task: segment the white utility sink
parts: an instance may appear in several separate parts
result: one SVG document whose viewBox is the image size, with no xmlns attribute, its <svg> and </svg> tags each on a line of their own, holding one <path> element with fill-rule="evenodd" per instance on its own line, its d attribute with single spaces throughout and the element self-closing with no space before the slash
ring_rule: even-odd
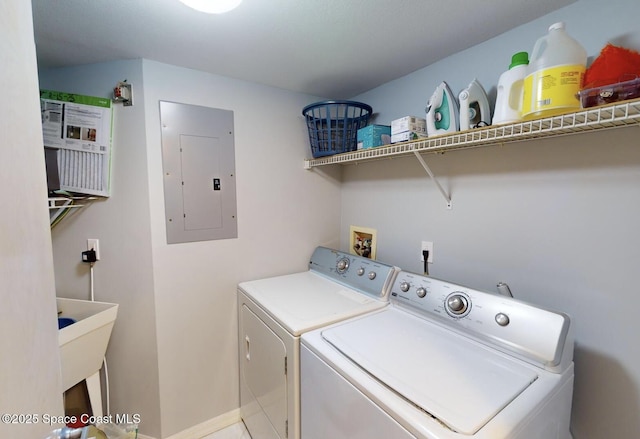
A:
<svg viewBox="0 0 640 439">
<path fill-rule="evenodd" d="M 73 318 L 76 322 L 59 330 L 59 338 L 63 391 L 67 390 L 79 382 L 95 375 L 101 368 L 114 323 L 117 315 L 118 304 L 61 298 L 57 298 L 58 318 Z"/>
</svg>

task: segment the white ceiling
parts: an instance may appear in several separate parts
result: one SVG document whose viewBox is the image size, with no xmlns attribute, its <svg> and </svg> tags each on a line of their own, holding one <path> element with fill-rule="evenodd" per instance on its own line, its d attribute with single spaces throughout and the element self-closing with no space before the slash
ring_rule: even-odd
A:
<svg viewBox="0 0 640 439">
<path fill-rule="evenodd" d="M 244 0 L 237 9 L 223 15 L 208 15 L 191 10 L 176 0 L 32 0 L 38 64 L 42 68 L 69 66 L 123 59 L 144 58 L 332 99 L 345 99 L 410 73 L 571 3 L 576 0 Z"/>
</svg>

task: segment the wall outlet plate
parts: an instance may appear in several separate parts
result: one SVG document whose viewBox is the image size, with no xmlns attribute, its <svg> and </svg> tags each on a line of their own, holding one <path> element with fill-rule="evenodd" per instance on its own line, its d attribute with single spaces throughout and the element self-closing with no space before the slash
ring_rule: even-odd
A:
<svg viewBox="0 0 640 439">
<path fill-rule="evenodd" d="M 420 256 L 420 260 L 424 262 L 424 257 L 422 252 L 426 250 L 429 251 L 429 255 L 427 261 L 429 263 L 433 263 L 433 242 L 427 241 L 422 241 L 421 248 Z"/>
<path fill-rule="evenodd" d="M 96 260 L 100 260 L 99 241 L 98 239 L 87 239 L 87 250 L 95 250 Z"/>
</svg>

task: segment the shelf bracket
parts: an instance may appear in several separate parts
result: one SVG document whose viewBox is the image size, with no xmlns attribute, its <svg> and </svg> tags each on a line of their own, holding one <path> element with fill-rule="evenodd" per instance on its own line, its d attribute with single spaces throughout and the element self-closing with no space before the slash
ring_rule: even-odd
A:
<svg viewBox="0 0 640 439">
<path fill-rule="evenodd" d="M 418 151 L 413 151 L 416 157 L 422 166 L 433 181 L 437 187 L 447 203 L 447 209 L 452 209 L 452 203 L 450 195 L 446 193 L 446 192 L 442 186 L 436 178 L 431 170 Z"/>
<path fill-rule="evenodd" d="M 91 201 L 96 199 L 96 197 L 90 196 L 85 197 L 61 196 L 59 197 L 49 197 L 48 201 L 50 213 L 50 224 L 51 228 L 55 227 L 62 219 L 74 209 L 78 209 L 84 207 L 84 204 L 75 204 L 75 200 Z"/>
</svg>

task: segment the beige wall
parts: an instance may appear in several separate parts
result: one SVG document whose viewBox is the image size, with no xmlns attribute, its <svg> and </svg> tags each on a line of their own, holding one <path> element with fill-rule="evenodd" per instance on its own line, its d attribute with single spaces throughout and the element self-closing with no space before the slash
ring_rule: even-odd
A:
<svg viewBox="0 0 640 439">
<path fill-rule="evenodd" d="M 50 426 L 43 423 L 43 416 L 62 416 L 62 389 L 60 373 L 52 252 L 48 219 L 47 198 L 37 81 L 35 51 L 31 18 L 31 3 L 18 0 L 8 0 L 0 3 L 0 28 L 2 32 L 0 43 L 0 83 L 6 85 L 1 103 L 2 113 L 0 120 L 0 179 L 3 189 L 3 212 L 0 216 L 0 361 L 0 413 L 34 415 L 17 424 L 0 423 L 0 437 L 41 438 L 58 425 Z"/>
<path fill-rule="evenodd" d="M 86 238 L 99 238 L 101 259 L 94 267 L 95 300 L 120 304 L 107 354 L 112 413 L 139 414 L 143 423 L 142 432 L 153 437 L 160 437 L 160 412 L 157 350 L 147 182 L 145 165 L 146 159 L 146 143 L 144 129 L 144 105 L 124 107 L 120 104 L 113 108 L 113 149 L 111 197 L 88 205 L 62 222 L 52 231 L 57 294 L 61 297 L 89 299 L 89 266 L 81 261 L 81 252 L 86 249 Z M 141 60 L 134 60 L 82 66 L 69 69 L 53 69 L 39 72 L 41 88 L 65 91 L 88 95 L 109 97 L 112 89 L 118 81 L 126 79 L 135 86 L 134 99 L 143 103 L 142 64 Z"/>
<path fill-rule="evenodd" d="M 238 408 L 238 390 L 236 286 L 239 281 L 307 269 L 308 257 L 316 245 L 337 245 L 339 232 L 339 182 L 333 177 L 303 170 L 302 165 L 308 151 L 308 139 L 301 111 L 306 104 L 315 101 L 312 97 L 145 60 L 144 73 L 150 200 L 160 373 L 163 434 L 171 434 L 221 413 Z M 185 244 L 166 245 L 162 175 L 159 100 L 179 102 L 234 111 L 238 215 L 238 238 Z M 177 393 L 190 398 L 174 398 Z"/>
<path fill-rule="evenodd" d="M 88 293 L 88 269 L 79 259 L 87 238 L 99 238 L 102 258 L 95 266 L 95 299 L 121 304 L 107 355 L 110 375 L 112 413 L 141 413 L 143 434 L 163 439 L 199 424 L 235 411 L 238 407 L 237 324 L 235 301 L 236 286 L 239 281 L 306 269 L 308 256 L 317 245 L 337 246 L 339 234 L 339 169 L 322 172 L 303 170 L 303 159 L 308 156 L 308 140 L 301 109 L 318 98 L 145 60 L 135 60 L 41 71 L 41 87 L 107 97 L 115 83 L 125 78 L 134 86 L 134 107 L 114 107 L 113 178 L 112 196 L 107 200 L 93 203 L 53 230 L 57 293 L 63 297 L 86 298 Z M 238 239 L 166 245 L 159 108 L 159 99 L 234 111 L 238 215 Z"/>
</svg>

